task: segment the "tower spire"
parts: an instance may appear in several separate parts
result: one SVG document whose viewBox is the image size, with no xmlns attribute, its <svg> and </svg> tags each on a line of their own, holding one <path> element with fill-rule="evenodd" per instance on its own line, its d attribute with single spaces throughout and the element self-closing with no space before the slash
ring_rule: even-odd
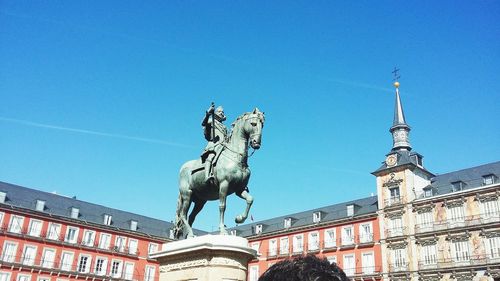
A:
<svg viewBox="0 0 500 281">
<path fill-rule="evenodd" d="M 390 129 L 393 139 L 393 146 L 392 151 L 407 150 L 407 151 L 411 150 L 411 145 L 409 141 L 409 131 L 411 130 L 405 120 L 404 113 L 399 92 L 399 88 L 400 84 L 397 80 L 401 77 L 398 73 L 399 69 L 395 67 L 393 72 L 394 76 L 394 84 L 396 96 L 394 116 L 393 124 Z"/>
</svg>

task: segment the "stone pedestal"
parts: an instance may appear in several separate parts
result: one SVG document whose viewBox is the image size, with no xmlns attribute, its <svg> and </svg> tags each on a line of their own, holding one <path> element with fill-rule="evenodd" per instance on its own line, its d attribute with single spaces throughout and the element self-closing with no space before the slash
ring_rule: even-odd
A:
<svg viewBox="0 0 500 281">
<path fill-rule="evenodd" d="M 248 261 L 256 256 L 256 251 L 248 247 L 248 243 L 247 239 L 240 237 L 228 235 L 206 235 L 202 236 L 168 243 L 163 246 L 163 251 L 152 254 L 151 257 L 157 259 L 160 265 L 159 281 L 246 281 Z"/>
</svg>

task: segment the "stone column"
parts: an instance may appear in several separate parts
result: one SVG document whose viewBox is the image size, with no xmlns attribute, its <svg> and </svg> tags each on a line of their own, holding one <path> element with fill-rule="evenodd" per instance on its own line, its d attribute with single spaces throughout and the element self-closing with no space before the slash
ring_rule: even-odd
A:
<svg viewBox="0 0 500 281">
<path fill-rule="evenodd" d="M 248 243 L 247 239 L 240 237 L 228 235 L 206 235 L 202 236 L 168 243 L 164 244 L 161 252 L 154 253 L 149 257 L 157 259 L 160 265 L 160 272 L 159 281 L 246 281 L 248 261 L 257 256 L 256 251 L 248 247 Z"/>
</svg>

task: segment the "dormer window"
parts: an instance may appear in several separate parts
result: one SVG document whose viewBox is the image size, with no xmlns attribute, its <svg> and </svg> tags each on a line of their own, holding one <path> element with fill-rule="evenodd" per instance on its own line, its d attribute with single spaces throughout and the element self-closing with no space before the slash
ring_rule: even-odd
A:
<svg viewBox="0 0 500 281">
<path fill-rule="evenodd" d="M 255 226 L 255 234 L 261 234 L 262 232 L 262 224 L 259 224 Z"/>
<path fill-rule="evenodd" d="M 354 206 L 352 203 L 351 205 L 347 205 L 347 216 L 353 216 L 354 214 Z"/>
<path fill-rule="evenodd" d="M 111 225 L 112 221 L 112 216 L 107 214 L 104 214 L 103 218 L 104 217 L 103 223 L 106 225 Z"/>
<path fill-rule="evenodd" d="M 291 218 L 285 218 L 284 221 L 284 228 L 286 229 L 291 227 Z"/>
<path fill-rule="evenodd" d="M 464 182 L 461 181 L 451 182 L 452 186 L 453 192 L 462 191 L 464 188 Z"/>
<path fill-rule="evenodd" d="M 78 219 L 79 215 L 79 208 L 73 207 L 71 207 L 70 216 L 70 217 L 74 219 Z"/>
<path fill-rule="evenodd" d="M 494 184 L 495 182 L 495 175 L 491 174 L 483 176 L 483 185 L 487 185 Z"/>
<path fill-rule="evenodd" d="M 417 165 L 422 167 L 423 165 L 422 156 L 421 156 L 417 154 L 413 155 L 412 157 L 414 161 Z"/>
<path fill-rule="evenodd" d="M 433 196 L 433 192 L 432 188 L 426 188 L 422 191 L 424 191 L 424 197 L 431 197 Z"/>
<path fill-rule="evenodd" d="M 232 229 L 231 231 L 230 229 L 230 235 L 237 236 L 237 230 L 236 229 Z"/>
<path fill-rule="evenodd" d="M 44 211 L 45 207 L 45 201 L 41 200 L 36 200 L 36 205 L 35 207 L 37 211 Z"/>
<path fill-rule="evenodd" d="M 321 220 L 321 212 L 314 212 L 313 215 L 313 223 L 319 223 Z"/>
<path fill-rule="evenodd" d="M 138 222 L 134 220 L 131 220 L 130 223 L 130 230 L 134 231 L 138 230 L 137 229 Z"/>
<path fill-rule="evenodd" d="M 5 203 L 7 195 L 8 194 L 4 192 L 0 192 L 0 203 Z"/>
</svg>

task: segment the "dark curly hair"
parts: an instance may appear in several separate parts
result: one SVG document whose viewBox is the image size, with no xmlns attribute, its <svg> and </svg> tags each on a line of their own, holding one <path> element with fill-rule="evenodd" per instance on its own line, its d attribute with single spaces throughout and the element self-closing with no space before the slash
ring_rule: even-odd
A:
<svg viewBox="0 0 500 281">
<path fill-rule="evenodd" d="M 320 259 L 312 254 L 307 256 L 302 256 L 292 259 L 283 260 L 270 267 L 257 281 L 347 281 L 349 280 L 343 271 L 335 263 L 331 264 L 326 258 Z"/>
</svg>

